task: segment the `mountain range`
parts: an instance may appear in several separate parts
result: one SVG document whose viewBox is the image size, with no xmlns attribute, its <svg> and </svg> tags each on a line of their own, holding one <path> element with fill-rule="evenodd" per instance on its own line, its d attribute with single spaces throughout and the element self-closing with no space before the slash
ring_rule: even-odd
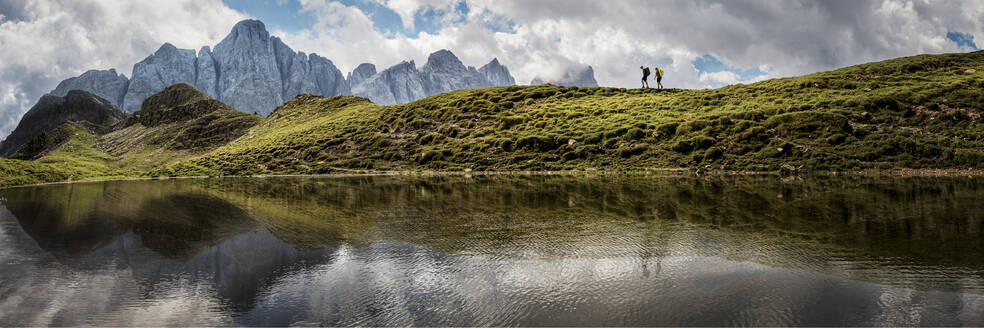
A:
<svg viewBox="0 0 984 328">
<path fill-rule="evenodd" d="M 139 109 L 144 99 L 174 84 L 186 83 L 240 111 L 265 115 L 294 96 L 307 93 L 321 96 L 352 95 L 362 96 L 381 104 L 402 103 L 453 90 L 511 85 L 516 84 L 508 69 L 495 59 L 478 69 L 467 67 L 449 50 L 440 50 L 430 55 L 425 66 L 418 70 L 412 61 L 398 64 L 377 73 L 374 64 L 364 63 L 346 76 L 328 59 L 312 53 L 295 52 L 279 38 L 271 35 L 260 20 L 245 20 L 236 24 L 228 35 L 213 48 L 205 46 L 196 52 L 190 49 L 180 49 L 169 43 L 163 44 L 156 52 L 134 65 L 131 79 L 117 73 L 115 69 L 89 71 L 61 82 L 50 94 L 64 97 L 70 90 L 83 90 L 98 95 L 130 113 Z"/>
</svg>

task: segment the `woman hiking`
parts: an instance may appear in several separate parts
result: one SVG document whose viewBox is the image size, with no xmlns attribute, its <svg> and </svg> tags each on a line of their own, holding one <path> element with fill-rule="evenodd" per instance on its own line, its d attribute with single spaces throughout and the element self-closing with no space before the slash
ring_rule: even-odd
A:
<svg viewBox="0 0 984 328">
<path fill-rule="evenodd" d="M 663 89 L 663 87 L 661 83 L 661 80 L 663 75 L 663 71 L 662 69 L 655 66 L 654 67 L 655 68 L 654 70 L 656 74 L 657 88 L 659 89 Z"/>
</svg>

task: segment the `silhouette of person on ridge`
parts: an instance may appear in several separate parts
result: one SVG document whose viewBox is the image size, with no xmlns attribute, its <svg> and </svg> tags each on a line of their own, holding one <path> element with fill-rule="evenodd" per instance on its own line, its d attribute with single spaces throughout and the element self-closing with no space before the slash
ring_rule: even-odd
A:
<svg viewBox="0 0 984 328">
<path fill-rule="evenodd" d="M 650 70 L 648 67 L 640 66 L 641 71 L 642 69 L 643 76 L 641 82 L 642 80 L 642 88 L 648 88 L 648 82 L 647 80 L 650 74 Z"/>
</svg>

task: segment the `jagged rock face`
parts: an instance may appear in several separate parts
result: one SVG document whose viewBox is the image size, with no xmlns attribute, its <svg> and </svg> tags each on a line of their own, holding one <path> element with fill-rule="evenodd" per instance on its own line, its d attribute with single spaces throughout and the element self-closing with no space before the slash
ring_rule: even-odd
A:
<svg viewBox="0 0 984 328">
<path fill-rule="evenodd" d="M 534 78 L 530 83 L 532 85 L 538 85 L 546 83 L 562 86 L 594 87 L 599 86 L 594 77 L 593 67 L 588 66 L 583 69 L 574 69 L 566 71 L 562 77 L 558 80 L 546 81 L 542 78 L 538 77 Z"/>
<path fill-rule="evenodd" d="M 398 64 L 372 76 L 361 83 L 352 90 L 356 95 L 368 98 L 376 103 L 386 105 L 391 104 L 404 103 L 423 98 L 427 95 L 422 78 L 413 61 Z"/>
<path fill-rule="evenodd" d="M 353 86 L 352 91 L 355 95 L 365 97 L 379 104 L 389 104 L 404 103 L 434 95 L 455 90 L 481 88 L 514 84 L 514 80 L 505 67 L 500 65 L 496 59 L 478 70 L 473 67 L 466 67 L 454 54 L 447 50 L 440 50 L 430 55 L 427 62 L 420 70 L 416 69 L 413 61 L 401 63 L 376 74 Z"/>
<path fill-rule="evenodd" d="M 179 83 L 185 83 L 192 84 L 196 83 L 197 71 L 196 62 L 197 58 L 194 50 L 179 49 L 169 43 L 165 43 L 152 55 L 133 66 L 133 74 L 129 87 L 121 107 L 131 112 L 139 109 L 144 99 L 172 85 Z"/>
<path fill-rule="evenodd" d="M 482 88 L 491 86 L 484 76 L 472 67 L 467 67 L 453 54 L 447 50 L 440 50 L 430 55 L 426 64 L 421 70 L 422 78 L 425 82 L 426 95 L 430 96 L 454 90 L 467 89 Z"/>
<path fill-rule="evenodd" d="M 71 90 L 63 97 L 47 94 L 41 97 L 37 104 L 30 109 L 21 120 L 17 127 L 0 145 L 0 155 L 6 157 L 12 154 L 25 143 L 45 132 L 52 131 L 66 122 L 73 121 L 85 121 L 105 127 L 113 126 L 126 118 L 127 114 L 109 101 L 95 94 L 79 90 Z"/>
<path fill-rule="evenodd" d="M 302 52 L 297 52 L 290 63 L 287 70 L 288 74 L 285 80 L 285 90 L 283 94 L 286 101 L 298 95 L 307 93 L 318 95 L 336 95 L 351 94 L 349 87 L 340 70 L 338 70 L 330 60 L 315 54 L 306 55 Z"/>
<path fill-rule="evenodd" d="M 77 77 L 73 77 L 62 81 L 57 86 L 51 93 L 56 96 L 63 97 L 67 95 L 70 90 L 84 90 L 95 94 L 116 104 L 122 104 L 123 100 L 128 88 L 129 80 L 126 76 L 117 73 L 115 69 L 107 70 L 90 70 Z"/>
<path fill-rule="evenodd" d="M 312 54 L 294 51 L 278 38 L 270 35 L 261 21 L 245 20 L 236 24 L 228 35 L 213 48 L 202 47 L 197 54 L 192 50 L 179 49 L 170 44 L 165 44 L 152 55 L 134 65 L 132 80 L 113 71 L 89 71 L 81 76 L 63 81 L 55 91 L 55 95 L 63 95 L 74 89 L 85 90 L 104 96 L 113 103 L 131 112 L 139 109 L 146 98 L 176 83 L 187 83 L 208 95 L 243 112 L 267 115 L 280 105 L 299 94 L 308 93 L 326 97 L 340 95 L 359 94 L 381 104 L 402 103 L 449 91 L 516 84 L 507 68 L 499 64 L 497 58 L 479 70 L 465 66 L 451 51 L 443 50 L 431 54 L 426 65 L 417 70 L 412 61 L 399 64 L 379 73 L 373 64 L 362 64 L 346 78 L 329 59 Z"/>
<path fill-rule="evenodd" d="M 278 38 L 270 36 L 262 22 L 254 20 L 245 20 L 238 23 L 227 37 L 213 48 L 206 46 L 201 48 L 196 56 L 193 50 L 179 49 L 168 43 L 164 44 L 153 54 L 134 66 L 132 79 L 116 75 L 115 70 L 87 72 L 81 76 L 63 81 L 54 93 L 62 95 L 73 89 L 85 90 L 102 95 L 114 103 L 131 112 L 139 109 L 146 98 L 176 83 L 188 83 L 206 94 L 245 112 L 254 112 L 265 115 L 284 102 L 300 93 L 310 93 L 323 96 L 351 94 L 349 85 L 341 71 L 328 59 L 312 54 L 297 53 Z"/>
<path fill-rule="evenodd" d="M 280 41 L 270 36 L 261 22 L 254 20 L 247 20 L 236 24 L 231 33 L 214 47 L 214 55 L 218 64 L 218 98 L 234 108 L 247 112 L 268 113 L 284 102 L 283 97 L 282 62 L 278 64 L 274 40 Z M 281 56 L 286 52 L 281 48 Z"/>
<path fill-rule="evenodd" d="M 197 59 L 196 60 L 196 80 L 193 85 L 199 90 L 208 95 L 215 97 L 217 96 L 217 86 L 218 78 L 217 65 L 211 50 L 208 46 L 204 46 L 199 50 Z"/>
<path fill-rule="evenodd" d="M 362 63 L 352 72 L 349 73 L 346 79 L 349 85 L 354 88 L 355 86 L 369 78 L 377 73 L 375 65 L 368 63 Z"/>
<path fill-rule="evenodd" d="M 247 112 L 261 112 L 266 113 L 283 103 L 283 82 L 274 47 L 274 40 L 259 21 L 249 20 L 237 23 L 230 34 L 215 46 L 215 51 L 214 55 L 219 65 L 219 98 L 234 108 Z"/>
<path fill-rule="evenodd" d="M 504 86 L 515 85 L 515 80 L 511 75 L 507 67 L 500 64 L 496 57 L 491 62 L 481 67 L 478 71 L 483 74 L 491 86 Z"/>
</svg>

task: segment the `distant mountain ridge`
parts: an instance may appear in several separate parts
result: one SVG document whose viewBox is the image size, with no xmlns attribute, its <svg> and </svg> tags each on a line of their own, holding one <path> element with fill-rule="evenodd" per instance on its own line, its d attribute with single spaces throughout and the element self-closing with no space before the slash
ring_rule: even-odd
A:
<svg viewBox="0 0 984 328">
<path fill-rule="evenodd" d="M 507 68 L 496 59 L 479 69 L 467 67 L 450 51 L 442 50 L 431 54 L 427 65 L 419 70 L 410 61 L 410 67 L 405 67 L 406 62 L 395 65 L 379 73 L 373 64 L 362 64 L 346 76 L 328 59 L 312 53 L 296 52 L 277 37 L 271 36 L 260 20 L 243 20 L 235 25 L 229 34 L 213 48 L 205 46 L 198 51 L 178 48 L 169 43 L 163 44 L 157 51 L 133 66 L 133 75 L 130 79 L 114 70 L 90 70 L 77 77 L 64 80 L 51 93 L 57 96 L 65 96 L 69 90 L 84 90 L 100 96 L 129 112 L 137 111 L 146 98 L 174 84 L 185 83 L 230 106 L 244 112 L 267 115 L 275 108 L 297 95 L 308 93 L 323 96 L 348 95 L 360 95 L 382 104 L 404 103 L 439 93 L 462 89 L 510 85 L 516 84 Z"/>
<path fill-rule="evenodd" d="M 539 85 L 548 83 L 561 86 L 595 87 L 599 86 L 594 76 L 594 72 L 592 66 L 588 66 L 581 69 L 572 69 L 565 71 L 563 75 L 557 80 L 546 80 L 541 77 L 535 77 L 530 83 L 530 85 Z"/>
<path fill-rule="evenodd" d="M 352 90 L 354 95 L 367 98 L 376 103 L 385 105 L 409 102 L 442 93 L 456 90 L 481 88 L 514 85 L 515 81 L 509 72 L 508 68 L 502 65 L 495 59 L 478 69 L 463 64 L 454 54 L 447 50 L 441 50 L 431 54 L 424 66 L 418 69 L 413 61 L 404 61 L 383 71 L 368 77 L 353 86 Z"/>
</svg>

